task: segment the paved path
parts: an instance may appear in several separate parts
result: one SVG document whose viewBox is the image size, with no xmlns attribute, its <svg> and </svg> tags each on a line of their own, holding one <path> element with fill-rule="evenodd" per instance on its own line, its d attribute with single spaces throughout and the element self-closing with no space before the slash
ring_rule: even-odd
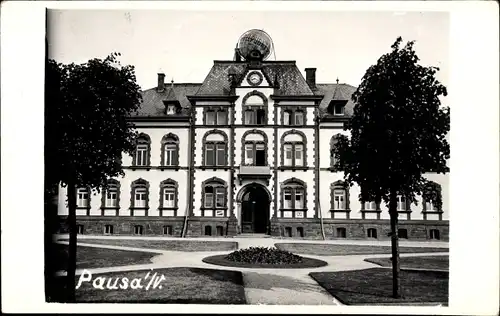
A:
<svg viewBox="0 0 500 316">
<path fill-rule="evenodd" d="M 159 254 L 151 259 L 152 264 L 134 265 L 104 268 L 86 269 L 94 274 L 112 272 L 148 269 L 157 269 L 175 267 L 193 267 L 242 271 L 246 297 L 249 304 L 307 305 L 342 305 L 309 276 L 309 272 L 358 270 L 380 266 L 364 261 L 365 258 L 391 257 L 388 254 L 333 256 L 323 256 L 303 255 L 325 261 L 329 264 L 324 267 L 300 269 L 264 269 L 225 267 L 213 265 L 202 262 L 202 259 L 210 255 L 227 254 L 229 251 L 207 252 L 182 252 L 108 245 L 88 244 L 80 241 L 78 245 L 93 247 L 133 251 L 149 252 Z M 232 241 L 238 242 L 240 248 L 245 248 L 251 246 L 260 246 L 271 247 L 282 240 L 271 238 L 197 238 L 193 240 L 209 240 Z M 323 241 L 283 240 L 283 242 L 301 243 L 305 242 L 314 243 L 380 245 L 387 245 L 388 243 L 365 241 Z M 401 254 L 401 256 L 450 255 L 447 252 L 415 253 Z M 416 247 L 448 247 L 443 243 L 419 243 L 410 244 Z M 79 236 L 79 240 L 83 241 L 87 238 L 112 239 L 121 239 L 115 237 Z M 161 238 L 145 238 L 137 237 L 133 239 L 151 239 L 158 240 Z M 75 274 L 80 275 L 84 269 L 78 269 Z M 179 239 L 181 238 L 165 238 L 165 240 Z M 67 244 L 67 242 L 58 241 L 58 243 Z M 408 242 L 403 245 L 408 247 Z"/>
</svg>

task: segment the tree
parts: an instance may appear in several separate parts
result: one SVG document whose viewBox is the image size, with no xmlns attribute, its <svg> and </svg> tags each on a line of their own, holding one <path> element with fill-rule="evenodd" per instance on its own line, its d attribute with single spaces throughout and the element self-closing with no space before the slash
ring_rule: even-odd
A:
<svg viewBox="0 0 500 316">
<path fill-rule="evenodd" d="M 450 128 L 449 108 L 441 105 L 440 97 L 448 95 L 446 88 L 434 77 L 439 68 L 435 67 L 426 67 L 418 64 L 419 59 L 413 48 L 415 42 L 411 41 L 401 48 L 402 38 L 398 37 L 391 47 L 392 51 L 380 57 L 377 63 L 368 68 L 359 87 L 352 95 L 352 99 L 355 104 L 351 120 L 346 124 L 345 129 L 350 131 L 351 137 L 340 137 L 336 146 L 332 153 L 336 159 L 336 167 L 344 171 L 345 181 L 351 185 L 356 182 L 361 188 L 360 201 L 368 201 L 385 202 L 389 206 L 391 233 L 393 284 L 393 297 L 398 298 L 402 296 L 399 278 L 399 257 L 397 195 L 404 195 L 410 201 L 416 204 L 416 195 L 421 194 L 427 182 L 423 175 L 428 172 L 445 173 L 449 171 L 446 162 L 449 157 L 450 151 L 446 136 Z"/>
<path fill-rule="evenodd" d="M 77 65 L 73 63 L 67 65 L 48 60 L 46 66 L 45 150 L 45 174 L 46 190 L 58 185 L 67 186 L 69 211 L 67 222 L 70 237 L 69 246 L 69 256 L 67 272 L 67 301 L 75 301 L 76 239 L 76 191 L 78 187 L 84 187 L 99 193 L 101 189 L 106 189 L 108 178 L 124 175 L 121 164 L 122 153 L 133 154 L 137 135 L 127 118 L 138 109 L 142 101 L 140 88 L 136 83 L 134 67 L 129 65 L 122 66 L 117 58 L 121 54 L 113 53 L 104 59 L 91 59 L 86 63 Z"/>
</svg>

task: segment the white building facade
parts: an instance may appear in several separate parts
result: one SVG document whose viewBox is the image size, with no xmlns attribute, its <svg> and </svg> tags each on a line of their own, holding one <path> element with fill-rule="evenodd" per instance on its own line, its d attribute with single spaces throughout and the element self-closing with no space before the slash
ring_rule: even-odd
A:
<svg viewBox="0 0 500 316">
<path fill-rule="evenodd" d="M 306 68 L 304 77 L 294 61 L 265 61 L 258 58 L 244 61 L 237 59 L 233 61 L 216 61 L 202 84 L 165 83 L 165 74 L 158 74 L 158 86 L 143 92 L 143 103 L 138 113 L 130 118 L 140 135 L 135 156 L 123 155 L 124 177 L 110 180 L 110 189 L 96 196 L 84 187 L 77 190 L 77 219 L 79 233 L 91 234 L 191 236 L 232 236 L 251 233 L 298 238 L 354 238 L 386 239 L 390 230 L 387 206 L 370 201 L 359 201 L 359 186 L 348 187 L 344 184 L 342 172 L 334 171 L 330 150 L 335 144 L 335 135 L 348 133 L 342 129 L 352 113 L 353 105 L 350 97 L 356 88 L 346 84 L 316 84 L 314 68 Z M 435 239 L 448 240 L 448 175 L 427 174 L 427 178 L 436 184 L 430 189 L 439 191 L 443 202 L 441 208 L 419 196 L 419 205 L 408 204 L 404 196 L 399 196 L 400 237 L 417 240 Z M 66 191 L 61 187 L 59 195 L 59 214 L 62 220 L 67 216 Z"/>
</svg>

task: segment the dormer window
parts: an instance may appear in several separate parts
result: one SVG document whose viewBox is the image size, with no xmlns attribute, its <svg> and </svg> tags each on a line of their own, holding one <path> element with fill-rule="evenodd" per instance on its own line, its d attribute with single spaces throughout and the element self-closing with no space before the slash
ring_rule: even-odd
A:
<svg viewBox="0 0 500 316">
<path fill-rule="evenodd" d="M 170 115 L 176 114 L 176 109 L 175 105 L 168 105 L 167 108 L 167 113 L 165 114 Z"/>
<path fill-rule="evenodd" d="M 344 105 L 342 104 L 336 104 L 334 107 L 334 115 L 343 116 L 344 114 Z"/>
</svg>

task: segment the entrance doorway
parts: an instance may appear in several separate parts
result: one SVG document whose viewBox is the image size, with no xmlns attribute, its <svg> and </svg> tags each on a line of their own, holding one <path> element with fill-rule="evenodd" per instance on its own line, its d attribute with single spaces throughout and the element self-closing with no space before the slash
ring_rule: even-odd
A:
<svg viewBox="0 0 500 316">
<path fill-rule="evenodd" d="M 269 219 L 270 215 L 269 212 L 270 202 L 268 194 L 262 186 L 258 184 L 247 187 L 242 199 L 241 228 L 242 233 L 263 233 L 268 234 Z"/>
</svg>

